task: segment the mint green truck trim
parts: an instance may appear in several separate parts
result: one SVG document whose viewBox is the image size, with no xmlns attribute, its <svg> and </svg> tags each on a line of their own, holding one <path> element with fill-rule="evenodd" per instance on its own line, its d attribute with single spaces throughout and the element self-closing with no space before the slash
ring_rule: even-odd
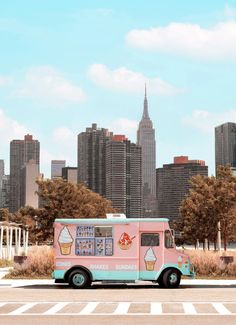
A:
<svg viewBox="0 0 236 325">
<path fill-rule="evenodd" d="M 190 272 L 190 265 L 187 267 L 177 268 L 179 267 L 175 264 L 165 264 L 158 272 L 154 271 L 108 271 L 94 270 L 90 270 L 90 271 L 92 275 L 93 281 L 106 280 L 119 280 L 123 281 L 128 280 L 139 280 L 156 281 L 163 270 L 167 269 L 168 268 L 173 268 L 177 269 L 184 275 L 194 277 L 194 271 Z M 55 270 L 53 273 L 53 278 L 56 279 L 64 279 L 64 276 L 67 270 Z"/>
<path fill-rule="evenodd" d="M 52 278 L 55 279 L 64 279 L 64 276 L 66 272 L 66 270 L 54 270 L 54 272 L 52 274 Z"/>
<path fill-rule="evenodd" d="M 105 219 L 107 218 L 101 219 L 92 219 L 86 218 L 88 219 L 55 219 L 55 223 L 68 224 L 91 224 L 89 223 L 96 224 L 125 224 L 138 222 L 142 223 L 143 222 L 167 222 L 170 220 L 167 218 L 133 218 L 115 219 Z"/>
</svg>

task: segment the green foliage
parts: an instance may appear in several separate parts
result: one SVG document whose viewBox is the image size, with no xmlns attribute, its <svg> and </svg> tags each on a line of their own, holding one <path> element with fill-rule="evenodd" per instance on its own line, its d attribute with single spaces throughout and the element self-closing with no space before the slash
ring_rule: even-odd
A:
<svg viewBox="0 0 236 325">
<path fill-rule="evenodd" d="M 222 235 L 224 240 L 224 248 L 226 249 L 229 238 L 233 238 L 236 222 L 236 177 L 233 176 L 230 167 L 226 167 L 220 166 L 217 171 L 217 179 L 213 176 L 209 177 L 205 177 L 200 175 L 194 176 L 191 180 L 191 189 L 189 194 L 182 202 L 180 209 L 182 220 L 178 226 L 181 230 L 185 241 L 187 242 L 196 244 L 197 238 L 200 242 L 204 242 L 205 238 L 212 242 L 216 242 L 218 227 L 217 229 L 218 222 L 220 222 Z"/>
</svg>

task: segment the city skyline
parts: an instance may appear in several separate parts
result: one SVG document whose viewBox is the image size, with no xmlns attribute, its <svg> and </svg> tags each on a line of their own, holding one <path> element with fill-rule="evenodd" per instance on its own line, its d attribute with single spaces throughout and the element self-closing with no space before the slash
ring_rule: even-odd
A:
<svg viewBox="0 0 236 325">
<path fill-rule="evenodd" d="M 236 122 L 236 99 L 234 93 L 234 73 L 236 62 L 236 1 L 214 1 L 191 3 L 186 0 L 161 2 L 150 0 L 148 4 L 137 2 L 134 7 L 129 3 L 122 3 L 115 1 L 97 1 L 82 3 L 72 0 L 68 3 L 55 1 L 35 3 L 26 0 L 14 1 L 0 4 L 0 27 L 1 49 L 0 58 L 2 63 L 0 71 L 0 159 L 4 159 L 6 174 L 9 174 L 9 142 L 15 139 L 21 139 L 27 134 L 31 134 L 41 142 L 41 171 L 49 178 L 51 160 L 66 160 L 68 166 L 77 166 L 77 154 L 76 149 L 77 135 L 89 125 L 96 122 L 99 127 L 108 129 L 115 134 L 125 134 L 132 142 L 136 142 L 136 134 L 142 114 L 144 84 L 147 83 L 149 111 L 156 133 L 156 168 L 172 162 L 174 156 L 185 155 L 205 160 L 209 168 L 209 175 L 214 174 L 215 159 L 214 150 L 214 127 L 227 122 Z"/>
</svg>

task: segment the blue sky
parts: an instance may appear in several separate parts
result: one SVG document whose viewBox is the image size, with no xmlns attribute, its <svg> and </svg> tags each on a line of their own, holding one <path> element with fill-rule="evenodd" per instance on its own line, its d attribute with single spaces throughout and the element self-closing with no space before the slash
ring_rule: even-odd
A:
<svg viewBox="0 0 236 325">
<path fill-rule="evenodd" d="M 236 1 L 206 0 L 193 1 L 177 0 L 118 1 L 74 0 L 13 0 L 0 2 L 0 159 L 5 159 L 6 171 L 9 172 L 9 142 L 13 139 L 21 139 L 26 132 L 32 134 L 41 142 L 41 170 L 46 176 L 50 176 L 50 159 L 66 159 L 69 166 L 76 165 L 76 147 L 77 135 L 94 122 L 118 134 L 126 134 L 132 141 L 136 141 L 137 126 L 142 114 L 144 90 L 144 84 L 147 83 L 149 112 L 156 131 L 157 153 L 157 167 L 161 167 L 164 163 L 171 163 L 175 155 L 188 155 L 190 159 L 201 159 L 206 161 L 210 174 L 214 174 L 214 127 L 225 122 L 236 122 L 236 93 L 235 89 L 236 67 Z"/>
</svg>

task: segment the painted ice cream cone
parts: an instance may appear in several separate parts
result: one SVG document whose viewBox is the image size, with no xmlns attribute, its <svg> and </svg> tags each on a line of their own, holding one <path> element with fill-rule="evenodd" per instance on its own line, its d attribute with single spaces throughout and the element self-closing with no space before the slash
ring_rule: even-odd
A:
<svg viewBox="0 0 236 325">
<path fill-rule="evenodd" d="M 179 256 L 177 261 L 179 269 L 180 268 L 182 267 L 182 258 L 183 257 Z"/>
<path fill-rule="evenodd" d="M 149 271 L 153 271 L 154 269 L 154 268 L 156 261 L 157 260 L 155 255 L 152 249 L 153 248 L 149 248 L 146 253 L 144 259 L 146 267 L 146 270 Z"/>
<path fill-rule="evenodd" d="M 71 252 L 71 248 L 73 241 L 73 239 L 67 227 L 65 226 L 61 231 L 59 236 L 58 241 L 60 249 L 62 255 L 69 255 Z"/>
</svg>

